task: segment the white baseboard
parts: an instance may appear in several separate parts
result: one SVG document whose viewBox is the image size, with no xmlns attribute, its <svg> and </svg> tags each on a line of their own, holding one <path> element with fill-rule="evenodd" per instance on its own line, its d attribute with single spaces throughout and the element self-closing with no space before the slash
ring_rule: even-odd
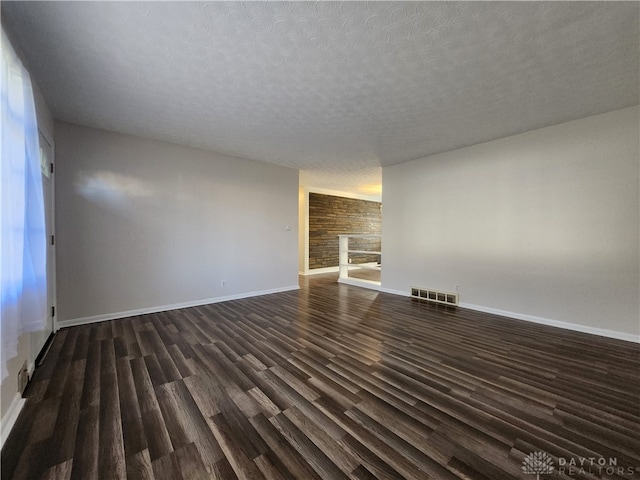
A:
<svg viewBox="0 0 640 480">
<path fill-rule="evenodd" d="M 380 283 L 368 280 L 359 279 L 355 278 L 339 278 L 338 283 L 346 284 L 350 285 L 369 289 L 377 291 L 380 291 Z"/>
<path fill-rule="evenodd" d="M 471 304 L 464 303 L 460 303 L 459 307 L 516 319 L 549 326 L 611 338 L 637 343 L 640 343 L 640 335 L 636 335 L 628 333 L 588 326 L 567 322 L 555 320 L 524 314 Z"/>
<path fill-rule="evenodd" d="M 464 303 L 460 303 L 459 307 L 506 317 L 559 328 L 611 338 L 637 343 L 640 343 L 640 335 L 636 335 L 612 330 L 586 326 L 569 322 L 560 321 L 513 312 L 472 304 Z M 409 292 L 401 291 L 381 287 L 378 291 L 406 297 L 411 297 Z"/>
<path fill-rule="evenodd" d="M 12 429 L 16 421 L 26 402 L 26 399 L 22 398 L 20 394 L 16 393 L 4 417 L 2 417 L 0 431 L 0 449 L 2 448 Z"/>
<path fill-rule="evenodd" d="M 277 293 L 299 289 L 298 285 L 286 287 L 246 293 L 182 303 L 126 311 L 73 319 L 58 321 L 56 325 L 57 329 L 65 327 L 87 324 L 157 312 L 192 307 L 268 294 Z M 459 307 L 525 321 L 611 338 L 632 342 L 640 344 L 640 335 L 588 326 L 545 318 L 466 303 L 460 303 Z M 406 297 L 410 297 L 411 293 L 372 285 L 364 287 L 382 292 Z M 309 274 L 326 273 L 316 271 L 321 269 L 313 269 Z M 361 283 L 341 282 L 361 286 L 366 286 Z M 337 271 L 337 267 L 328 267 L 333 268 Z"/>
<path fill-rule="evenodd" d="M 258 296 L 295 290 L 301 288 L 297 285 L 291 286 L 259 291 L 248 292 L 221 297 L 217 297 L 188 302 L 165 305 L 139 309 L 111 313 L 59 321 L 57 323 L 57 328 L 61 328 L 88 324 L 117 319 L 147 314 L 192 307 Z"/>
<path fill-rule="evenodd" d="M 401 296 L 410 297 L 410 293 L 402 291 L 380 287 L 379 291 L 385 293 L 387 293 Z"/>
<path fill-rule="evenodd" d="M 331 273 L 335 273 L 339 272 L 339 268 L 340 267 L 337 266 L 333 267 L 328 267 L 311 269 L 306 272 L 307 273 L 302 273 L 302 275 L 311 275 L 320 274 Z"/>
<path fill-rule="evenodd" d="M 339 266 L 335 266 L 333 267 L 327 267 L 311 269 L 306 272 L 299 272 L 299 274 L 304 276 L 311 275 L 331 273 L 339 273 Z M 355 264 L 350 264 L 349 267 L 366 266 L 370 266 L 377 265 L 377 262 L 367 262 L 369 263 Z"/>
</svg>

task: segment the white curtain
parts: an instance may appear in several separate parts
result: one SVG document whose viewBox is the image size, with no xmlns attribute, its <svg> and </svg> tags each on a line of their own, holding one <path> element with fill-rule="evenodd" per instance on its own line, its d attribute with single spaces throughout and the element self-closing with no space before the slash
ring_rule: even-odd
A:
<svg viewBox="0 0 640 480">
<path fill-rule="evenodd" d="M 44 329 L 46 322 L 47 309 L 46 262 L 46 236 L 43 195 L 36 114 L 30 77 L 11 45 L 3 28 L 2 33 L 2 72 L 0 88 L 1 98 L 1 161 L 0 184 L 0 271 L 1 305 L 0 313 L 1 333 L 1 380 L 5 379 L 8 374 L 6 362 L 17 355 L 18 337 L 24 333 Z"/>
</svg>

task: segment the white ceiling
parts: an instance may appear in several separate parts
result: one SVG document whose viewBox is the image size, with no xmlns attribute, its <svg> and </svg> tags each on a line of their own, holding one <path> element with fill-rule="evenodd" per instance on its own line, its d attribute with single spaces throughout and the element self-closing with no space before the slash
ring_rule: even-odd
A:
<svg viewBox="0 0 640 480">
<path fill-rule="evenodd" d="M 215 2 L 2 2 L 3 13 L 56 119 L 193 146 L 236 156 L 302 169 L 304 182 L 313 186 L 348 191 L 380 182 L 381 167 L 639 103 L 639 2 Z"/>
</svg>

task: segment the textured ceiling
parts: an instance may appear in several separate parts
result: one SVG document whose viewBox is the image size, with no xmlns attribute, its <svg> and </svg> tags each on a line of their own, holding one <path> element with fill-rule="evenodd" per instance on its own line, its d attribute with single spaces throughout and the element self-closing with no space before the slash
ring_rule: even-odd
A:
<svg viewBox="0 0 640 480">
<path fill-rule="evenodd" d="M 303 179 L 317 187 L 353 190 L 356 184 L 380 182 L 380 167 L 639 103 L 639 4 L 635 2 L 212 2 L 2 2 L 3 13 L 57 119 L 179 143 L 304 170 Z"/>
</svg>

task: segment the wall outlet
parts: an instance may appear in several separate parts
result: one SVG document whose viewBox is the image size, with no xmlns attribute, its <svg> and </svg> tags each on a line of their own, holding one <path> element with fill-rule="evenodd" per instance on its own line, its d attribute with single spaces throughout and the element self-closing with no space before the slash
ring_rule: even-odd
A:
<svg viewBox="0 0 640 480">
<path fill-rule="evenodd" d="M 221 282 L 221 286 L 222 288 L 226 288 L 227 286 L 227 282 L 226 280 L 222 280 Z"/>
<path fill-rule="evenodd" d="M 461 287 L 460 285 L 456 285 L 455 288 L 456 292 L 460 292 Z"/>
</svg>

